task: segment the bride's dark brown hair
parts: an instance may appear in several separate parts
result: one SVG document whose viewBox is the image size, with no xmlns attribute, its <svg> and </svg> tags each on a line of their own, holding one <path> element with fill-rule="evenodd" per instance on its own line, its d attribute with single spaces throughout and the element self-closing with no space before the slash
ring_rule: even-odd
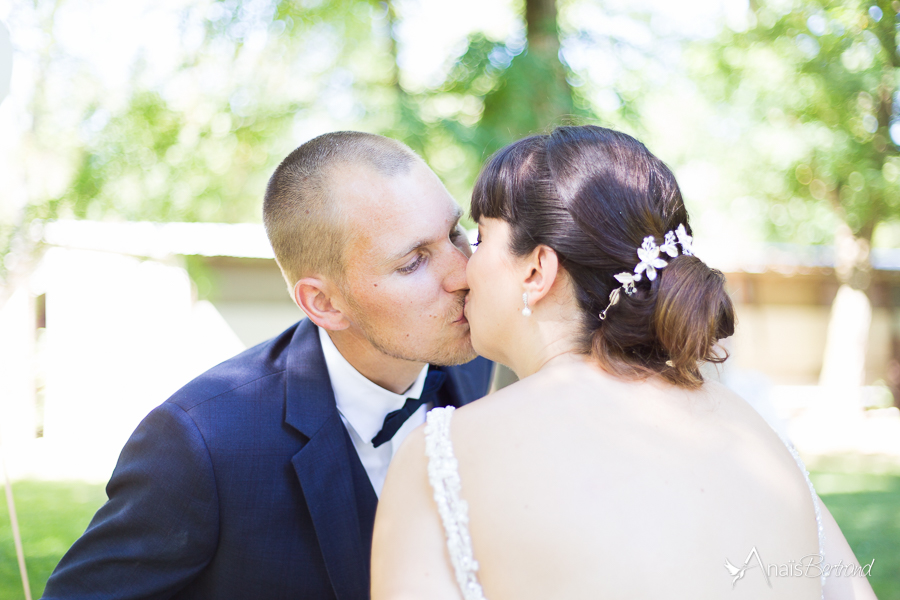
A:
<svg viewBox="0 0 900 600">
<path fill-rule="evenodd" d="M 583 351 L 593 355 L 610 373 L 629 378 L 641 378 L 656 374 L 677 385 L 693 389 L 703 384 L 700 362 L 723 363 L 728 353 L 717 354 L 717 341 L 733 334 L 735 319 L 733 305 L 724 288 L 725 276 L 693 256 L 681 254 L 674 258 L 662 256 L 669 264 L 657 272 L 654 282 L 643 277 L 632 296 L 622 293 L 603 321 L 598 315 L 609 305 L 610 292 L 621 285 L 613 275 L 632 271 L 639 261 L 636 251 L 648 235 L 662 245 L 665 234 L 682 224 L 692 232 L 681 194 L 672 172 L 642 144 L 624 133 L 594 126 L 558 127 L 552 134 L 529 137 L 501 149 L 487 162 L 474 187 L 471 208 L 473 219 L 500 218 L 510 225 L 510 251 L 523 257 L 542 244 L 554 249 L 571 280 L 583 315 Z"/>
</svg>

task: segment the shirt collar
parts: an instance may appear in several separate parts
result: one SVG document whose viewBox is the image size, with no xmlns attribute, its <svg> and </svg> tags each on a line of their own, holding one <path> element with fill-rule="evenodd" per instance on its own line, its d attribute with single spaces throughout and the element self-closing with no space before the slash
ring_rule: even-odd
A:
<svg viewBox="0 0 900 600">
<path fill-rule="evenodd" d="M 336 347 L 327 332 L 319 326 L 319 336 L 328 373 L 334 393 L 338 410 L 363 441 L 369 442 L 382 429 L 385 416 L 392 411 L 402 408 L 407 398 L 419 398 L 422 392 L 429 365 L 424 366 L 412 386 L 402 395 L 394 393 L 376 384 L 361 374 L 347 361 Z"/>
</svg>

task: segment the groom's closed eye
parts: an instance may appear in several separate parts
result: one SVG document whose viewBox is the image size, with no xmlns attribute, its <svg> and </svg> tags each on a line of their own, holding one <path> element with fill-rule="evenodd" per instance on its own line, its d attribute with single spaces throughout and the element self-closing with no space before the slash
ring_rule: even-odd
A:
<svg viewBox="0 0 900 600">
<path fill-rule="evenodd" d="M 458 247 L 463 248 L 468 242 L 468 237 L 465 231 L 462 226 L 457 223 L 450 231 L 450 239 L 452 243 Z"/>
<path fill-rule="evenodd" d="M 440 243 L 445 238 L 439 237 L 427 239 L 421 239 L 408 246 L 403 250 L 385 259 L 383 263 L 389 264 L 397 262 L 416 251 L 420 251 L 424 248 Z M 454 216 L 455 218 L 453 224 L 448 231 L 449 238 L 456 246 L 456 236 L 461 234 L 464 238 L 465 234 L 459 225 L 459 221 L 462 216 L 462 211 L 457 207 Z"/>
<path fill-rule="evenodd" d="M 424 260 L 424 256 L 421 254 L 417 254 L 414 260 L 409 264 L 404 266 L 397 269 L 398 272 L 406 274 L 414 272 L 421 264 Z"/>
</svg>

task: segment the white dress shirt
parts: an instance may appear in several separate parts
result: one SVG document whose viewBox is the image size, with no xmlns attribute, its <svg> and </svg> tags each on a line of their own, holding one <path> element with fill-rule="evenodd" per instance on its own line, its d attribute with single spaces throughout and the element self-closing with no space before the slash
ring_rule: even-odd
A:
<svg viewBox="0 0 900 600">
<path fill-rule="evenodd" d="M 389 413 L 403 407 L 407 398 L 420 398 L 428 369 L 426 364 L 412 385 L 403 395 L 394 393 L 372 382 L 356 370 L 340 353 L 325 330 L 318 328 L 322 348 L 338 411 L 375 491 L 376 495 L 380 497 L 389 464 L 400 444 L 415 427 L 424 423 L 428 406 L 423 405 L 403 424 L 391 440 L 376 448 L 371 441 L 382 428 L 385 416 Z"/>
</svg>

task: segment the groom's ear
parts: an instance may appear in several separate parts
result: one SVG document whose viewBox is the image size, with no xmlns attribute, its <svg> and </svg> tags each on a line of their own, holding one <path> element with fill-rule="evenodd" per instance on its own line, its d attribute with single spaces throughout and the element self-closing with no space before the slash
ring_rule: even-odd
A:
<svg viewBox="0 0 900 600">
<path fill-rule="evenodd" d="M 526 260 L 526 277 L 524 281 L 524 288 L 529 294 L 529 303 L 536 303 L 549 293 L 558 276 L 559 268 L 559 261 L 558 256 L 554 250 L 548 246 L 541 244 L 536 247 Z"/>
<path fill-rule="evenodd" d="M 295 302 L 306 314 L 312 322 L 326 330 L 336 331 L 345 329 L 349 326 L 349 322 L 340 309 L 336 307 L 333 301 L 333 285 L 318 277 L 309 277 L 298 280 L 293 289 L 293 297 Z"/>
</svg>

